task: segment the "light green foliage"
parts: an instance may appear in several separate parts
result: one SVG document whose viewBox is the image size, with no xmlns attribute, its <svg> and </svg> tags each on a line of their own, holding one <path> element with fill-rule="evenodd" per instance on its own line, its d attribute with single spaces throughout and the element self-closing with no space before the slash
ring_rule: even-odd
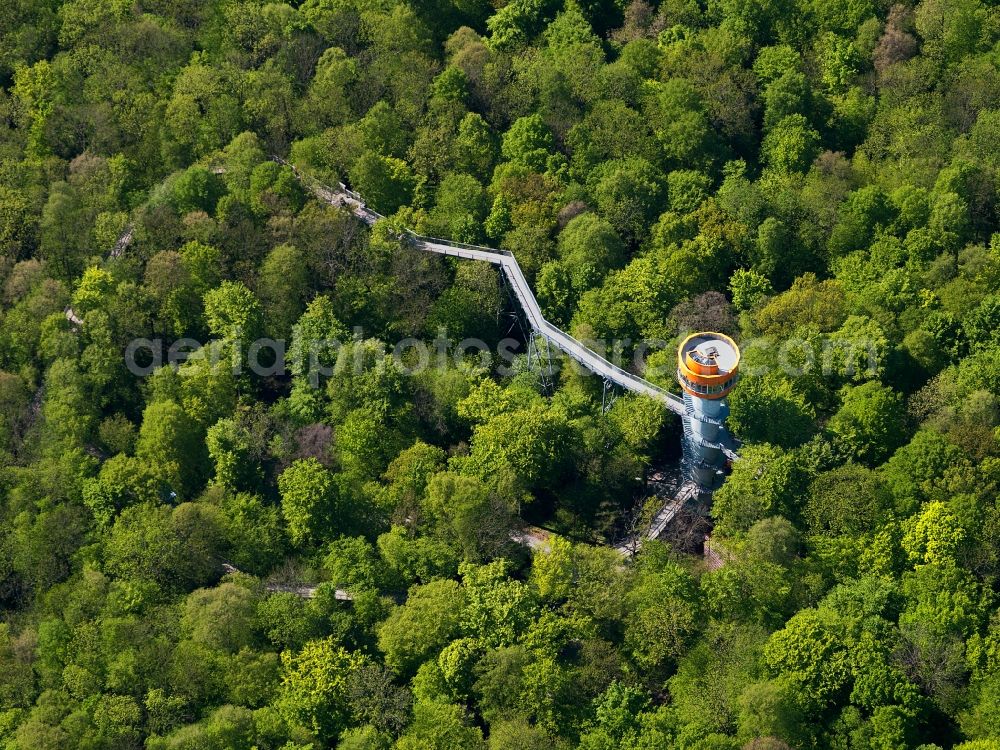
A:
<svg viewBox="0 0 1000 750">
<path fill-rule="evenodd" d="M 766 163 L 772 168 L 780 172 L 805 172 L 818 154 L 819 135 L 809 124 L 801 114 L 790 114 L 778 121 L 766 136 L 761 147 Z"/>
<path fill-rule="evenodd" d="M 780 516 L 774 516 L 758 522 L 748 530 L 746 540 L 746 549 L 752 555 L 762 560 L 775 563 L 784 566 L 790 565 L 796 557 L 799 546 L 799 532 L 791 522 Z"/>
<path fill-rule="evenodd" d="M 437 580 L 429 583 L 411 588 L 405 604 L 393 610 L 378 630 L 379 647 L 385 655 L 386 665 L 403 674 L 412 674 L 420 663 L 440 650 L 460 632 L 462 612 L 466 601 L 466 594 L 455 581 Z"/>
<path fill-rule="evenodd" d="M 644 691 L 623 685 L 615 680 L 608 688 L 605 693 L 594 701 L 596 718 L 595 725 L 582 739 L 582 747 L 597 747 L 608 746 L 612 744 L 627 745 L 635 741 L 639 729 L 638 714 L 648 706 L 648 696 Z"/>
<path fill-rule="evenodd" d="M 537 282 L 539 296 L 547 311 L 558 320 L 569 320 L 576 301 L 584 292 L 598 285 L 601 279 L 611 270 L 622 265 L 625 259 L 625 248 L 619 236 L 608 222 L 590 212 L 572 219 L 560 234 L 558 242 L 559 260 L 551 262 L 542 267 Z"/>
<path fill-rule="evenodd" d="M 679 213 L 688 213 L 694 211 L 710 193 L 711 179 L 704 173 L 693 170 L 674 170 L 667 175 L 667 185 L 670 208 Z"/>
<path fill-rule="evenodd" d="M 255 615 L 256 599 L 251 591 L 234 583 L 224 583 L 213 589 L 199 589 L 188 596 L 184 604 L 180 622 L 185 636 L 198 643 L 232 654 L 255 643 Z"/>
<path fill-rule="evenodd" d="M 459 560 L 453 545 L 448 541 L 428 536 L 409 537 L 402 527 L 394 525 L 391 531 L 379 536 L 377 542 L 380 553 L 390 567 L 405 583 L 426 582 L 439 577 L 453 575 L 457 572 Z"/>
<path fill-rule="evenodd" d="M 260 276 L 258 283 L 258 295 L 262 305 L 267 334 L 275 338 L 286 338 L 303 311 L 309 282 L 306 260 L 302 253 L 292 245 L 281 245 L 271 250 L 261 267 Z"/>
<path fill-rule="evenodd" d="M 428 226 L 425 232 L 433 236 L 445 236 L 461 241 L 474 242 L 480 239 L 480 227 L 486 214 L 487 205 L 485 192 L 480 182 L 470 175 L 454 173 L 445 176 L 442 180 L 437 193 L 435 206 L 428 219 Z"/>
<path fill-rule="evenodd" d="M 746 446 L 742 454 L 742 459 L 734 465 L 732 475 L 714 497 L 713 514 L 718 532 L 724 535 L 734 535 L 746 531 L 755 523 L 771 515 L 780 514 L 787 517 L 794 516 L 805 492 L 808 476 L 795 455 L 772 446 Z"/>
<path fill-rule="evenodd" d="M 838 283 L 834 280 L 818 281 L 814 275 L 807 274 L 795 280 L 790 289 L 771 300 L 755 314 L 755 321 L 763 332 L 778 335 L 787 335 L 797 326 L 813 324 L 821 331 L 832 331 L 841 325 L 846 318 L 844 311 L 844 295 Z"/>
<path fill-rule="evenodd" d="M 302 649 L 295 653 L 287 651 L 282 653 L 282 679 L 279 703 L 280 711 L 290 719 L 305 726 L 327 741 L 334 740 L 349 722 L 348 684 L 351 676 L 363 663 L 362 657 L 338 647 L 332 638 L 309 641 Z"/>
<path fill-rule="evenodd" d="M 626 602 L 627 612 L 625 619 L 625 643 L 636 663 L 643 668 L 658 671 L 673 665 L 686 650 L 697 631 L 700 618 L 700 603 L 697 588 L 688 574 L 675 564 L 666 564 L 661 570 L 644 572 L 628 595 Z"/>
<path fill-rule="evenodd" d="M 496 158 L 498 149 L 497 140 L 488 122 L 475 112 L 470 112 L 464 116 L 460 123 L 454 144 L 454 156 L 458 170 L 474 175 L 481 180 L 490 176 L 490 170 Z"/>
<path fill-rule="evenodd" d="M 831 419 L 828 426 L 839 448 L 847 455 L 870 464 L 878 464 L 906 440 L 906 423 L 899 394 L 875 381 L 858 386 L 849 386 L 845 389 L 841 407 Z"/>
<path fill-rule="evenodd" d="M 832 92 L 841 92 L 848 86 L 859 71 L 862 63 L 860 53 L 853 42 L 833 33 L 827 33 L 817 40 L 817 50 L 821 68 L 821 79 L 826 88 Z"/>
<path fill-rule="evenodd" d="M 59 358 L 53 362 L 45 377 L 46 387 L 41 411 L 45 419 L 47 432 L 50 438 L 71 445 L 78 445 L 90 435 L 96 420 L 95 405 L 89 401 L 87 385 L 79 368 L 73 360 L 68 358 Z"/>
<path fill-rule="evenodd" d="M 786 116 L 800 114 L 808 116 L 811 102 L 811 93 L 807 79 L 804 75 L 796 70 L 789 70 L 767 84 L 764 93 L 765 110 L 764 119 L 765 128 L 769 130 L 776 127 Z"/>
<path fill-rule="evenodd" d="M 286 213 L 294 213 L 301 209 L 305 199 L 305 191 L 290 168 L 272 161 L 265 161 L 256 166 L 251 173 L 249 189 L 249 204 L 256 213 L 263 215 Z"/>
<path fill-rule="evenodd" d="M 1000 148 L 1000 24 L 994 3 L 977 0 L 589 0 L 261 1 L 229 0 L 10 0 L 0 4 L 0 743 L 7 750 L 429 750 L 717 750 L 994 748 L 1000 714 L 1000 547 Z M 556 351 L 551 379 L 521 355 L 509 374 L 473 356 L 451 357 L 461 339 L 523 339 L 496 264 L 418 252 L 406 229 L 513 252 L 549 321 L 674 393 L 677 332 L 721 329 L 741 343 L 741 381 L 728 398 L 728 430 L 742 441 L 719 486 L 678 509 L 659 540 L 623 550 L 674 492 L 681 424 L 658 399 L 608 390 Z M 366 227 L 334 194 L 341 181 L 389 219 Z M 258 337 L 289 339 L 286 372 L 260 373 L 245 365 L 272 362 Z M 181 363 L 158 358 L 184 339 L 208 344 Z M 408 371 L 420 358 L 408 336 L 430 344 L 431 366 Z M 149 376 L 122 366 L 131 343 Z M 386 355 L 399 342 L 407 349 L 403 364 Z"/>
<path fill-rule="evenodd" d="M 553 9 L 550 5 L 542 0 L 519 0 L 506 6 L 503 10 L 490 17 L 487 22 L 487 27 L 491 33 L 490 41 L 492 45 L 498 48 L 512 47 L 526 42 L 541 26 L 546 14 L 550 13 Z"/>
<path fill-rule="evenodd" d="M 679 77 L 649 87 L 650 96 L 644 101 L 644 114 L 652 124 L 654 136 L 660 147 L 663 157 L 672 169 L 692 165 L 700 165 L 710 159 L 715 137 L 700 93 L 689 81 Z"/>
<path fill-rule="evenodd" d="M 301 545 L 333 536 L 337 530 L 334 525 L 339 511 L 340 489 L 333 475 L 314 458 L 299 459 L 282 472 L 278 479 L 278 485 L 281 496 L 281 510 L 287 525 L 289 537 L 293 544 Z"/>
<path fill-rule="evenodd" d="M 783 744 L 789 740 L 793 741 L 800 735 L 804 714 L 798 686 L 789 679 L 778 679 L 754 683 L 746 689 L 740 697 L 737 721 L 740 735 L 746 738 L 770 737 Z"/>
<path fill-rule="evenodd" d="M 337 435 L 337 447 L 341 463 L 346 472 L 359 479 L 375 478 L 384 471 L 392 457 L 402 450 L 407 441 L 400 431 L 391 427 L 388 422 L 390 416 L 374 408 L 364 407 L 348 412 L 339 428 Z"/>
<path fill-rule="evenodd" d="M 794 391 L 790 382 L 779 376 L 759 377 L 744 377 L 728 400 L 730 407 L 728 426 L 743 440 L 771 443 L 786 448 L 793 448 L 807 441 L 815 431 L 812 410 L 801 395 Z"/>
<path fill-rule="evenodd" d="M 324 561 L 324 569 L 329 572 L 331 582 L 338 586 L 360 594 L 365 589 L 378 590 L 385 587 L 387 575 L 384 564 L 377 556 L 372 545 L 362 537 L 341 537 L 329 545 L 327 555 Z"/>
<path fill-rule="evenodd" d="M 573 545 L 561 537 L 552 536 L 550 550 L 533 555 L 531 576 L 529 580 L 542 600 L 552 603 L 565 601 L 565 607 L 570 612 L 581 614 L 600 623 L 611 623 L 620 619 L 625 611 L 623 597 L 629 581 L 627 572 L 619 567 L 615 552 L 582 544 Z"/>
<path fill-rule="evenodd" d="M 207 292 L 204 297 L 205 319 L 209 329 L 215 336 L 230 341 L 239 340 L 250 342 L 257 338 L 263 330 L 263 315 L 259 301 L 250 290 L 238 282 L 225 281 L 218 287 Z"/>
<path fill-rule="evenodd" d="M 677 672 L 668 683 L 678 716 L 686 726 L 696 726 L 699 733 L 720 732 L 731 729 L 747 698 L 740 698 L 747 685 L 760 678 L 763 672 L 761 649 L 767 634 L 763 630 L 755 627 L 733 626 L 711 630 L 697 642 L 679 663 Z"/>
<path fill-rule="evenodd" d="M 172 492 L 183 499 L 191 497 L 204 478 L 206 466 L 206 454 L 202 433 L 199 427 L 177 403 L 169 400 L 153 402 L 145 409 L 136 448 L 136 457 L 159 483 L 161 492 L 168 494 Z"/>
<path fill-rule="evenodd" d="M 165 142 L 162 147 L 164 153 L 171 161 L 180 162 L 201 156 L 228 143 L 241 129 L 241 115 L 238 104 L 231 90 L 227 90 L 226 76 L 196 59 L 181 72 L 174 84 L 173 94 L 167 103 L 164 121 Z"/>
<path fill-rule="evenodd" d="M 543 600 L 559 600 L 568 598 L 571 593 L 574 582 L 573 544 L 561 536 L 552 536 L 549 540 L 549 548 L 545 552 L 534 555 L 532 559 L 532 567 L 531 582 L 535 587 Z"/>
<path fill-rule="evenodd" d="M 729 280 L 729 288 L 733 295 L 733 303 L 739 311 L 750 311 L 765 300 L 774 291 L 767 277 L 749 269 L 737 269 Z"/>
<path fill-rule="evenodd" d="M 774 626 L 783 621 L 790 609 L 792 589 L 788 572 L 779 565 L 768 560 L 756 558 L 746 558 L 704 576 L 701 583 L 708 607 L 719 620 Z M 762 522 L 758 522 L 752 529 L 757 529 Z"/>
<path fill-rule="evenodd" d="M 312 118 L 319 125 L 334 125 L 339 124 L 350 116 L 351 104 L 349 97 L 349 88 L 356 80 L 358 73 L 356 61 L 350 57 L 339 46 L 332 46 L 325 49 L 316 64 L 315 74 L 303 105 L 305 116 Z"/>
<path fill-rule="evenodd" d="M 873 319 L 853 315 L 848 317 L 842 326 L 825 339 L 826 346 L 822 359 L 822 366 L 827 373 L 839 376 L 845 382 L 862 382 L 879 378 L 884 373 L 888 351 L 888 341 L 883 330 Z"/>
<path fill-rule="evenodd" d="M 501 149 L 501 153 L 506 160 L 517 162 L 539 172 L 543 171 L 553 144 L 552 132 L 538 114 L 517 119 L 503 137 Z"/>
<path fill-rule="evenodd" d="M 249 486 L 260 479 L 259 467 L 255 465 L 251 451 L 253 447 L 241 425 L 235 419 L 222 419 L 206 431 L 205 441 L 208 452 L 215 468 L 215 481 L 229 490 L 238 490 Z"/>
<path fill-rule="evenodd" d="M 394 157 L 386 157 L 368 152 L 360 157 L 351 169 L 350 176 L 352 184 L 366 199 L 374 209 L 390 216 L 401 206 L 410 202 L 415 186 L 415 179 L 406 163 Z"/>
<path fill-rule="evenodd" d="M 36 156 L 43 156 L 47 151 L 43 138 L 43 130 L 53 107 L 53 96 L 56 90 L 54 71 L 48 60 L 40 60 L 32 65 L 20 64 L 16 67 L 12 92 L 23 108 L 23 117 L 26 125 L 30 128 L 29 150 Z"/>
<path fill-rule="evenodd" d="M 572 173 L 585 179 L 589 171 L 606 159 L 623 157 L 635 154 L 650 158 L 656 154 L 656 146 L 639 112 L 619 102 L 592 111 L 568 133 L 568 144 L 573 152 L 572 161 Z"/>
<path fill-rule="evenodd" d="M 913 564 L 952 564 L 956 562 L 966 536 L 965 532 L 953 514 L 949 512 L 945 504 L 940 502 L 933 502 L 926 505 L 920 514 L 909 520 L 901 545 Z"/>
<path fill-rule="evenodd" d="M 432 525 L 437 536 L 442 539 L 452 541 L 466 559 L 477 560 L 483 557 L 493 557 L 502 552 L 508 543 L 513 522 L 513 509 L 509 507 L 478 478 L 446 472 L 442 472 L 433 476 L 427 484 L 426 495 L 421 508 L 428 523 Z"/>
<path fill-rule="evenodd" d="M 340 344 L 345 344 L 349 335 L 342 323 L 337 319 L 332 302 L 328 296 L 317 296 L 308 305 L 292 329 L 292 340 L 287 353 L 289 368 L 295 376 L 313 376 L 317 385 L 320 381 L 320 377 L 329 374 L 336 363 Z"/>
<path fill-rule="evenodd" d="M 407 733 L 400 739 L 396 746 L 400 750 L 480 750 L 485 747 L 480 729 L 470 725 L 464 710 L 460 706 L 433 700 L 422 700 L 417 702 L 414 708 L 414 721 Z"/>
<path fill-rule="evenodd" d="M 961 450 L 937 432 L 924 429 L 917 432 L 908 444 L 898 449 L 880 470 L 888 483 L 901 509 L 910 510 L 920 502 L 937 494 L 937 484 L 950 468 L 962 464 Z"/>
<path fill-rule="evenodd" d="M 83 487 L 83 500 L 96 520 L 102 524 L 109 524 L 118 512 L 139 498 L 150 499 L 155 496 L 155 490 L 146 483 L 143 470 L 137 459 L 123 455 L 116 455 L 109 459 L 102 465 L 98 476 L 88 480 Z"/>
<path fill-rule="evenodd" d="M 263 574 L 270 571 L 283 557 L 288 543 L 280 508 L 263 501 L 258 497 L 247 493 L 238 493 L 226 499 L 224 506 L 226 517 L 226 534 L 229 542 L 231 562 L 239 569 L 253 574 Z"/>
<path fill-rule="evenodd" d="M 22 243 L 29 228 L 28 204 L 20 193 L 5 186 L 0 193 L 4 199 L 0 203 L 4 207 L 0 213 L 0 245 L 3 249 L 4 254 L 15 257 L 19 255 Z"/>
<path fill-rule="evenodd" d="M 620 239 L 613 230 L 610 224 L 591 213 L 586 213 L 571 220 L 560 234 L 558 248 L 560 257 L 570 267 L 575 287 L 582 291 L 594 285 L 594 282 L 608 270 L 621 264 L 624 259 L 625 250 Z"/>
<path fill-rule="evenodd" d="M 442 450 L 418 440 L 411 447 L 404 450 L 391 462 L 384 475 L 388 483 L 384 491 L 386 501 L 393 509 L 408 510 L 421 500 L 431 475 L 444 468 L 445 455 Z"/>
<path fill-rule="evenodd" d="M 96 267 L 91 267 L 85 271 L 73 294 L 72 303 L 74 307 L 74 312 L 78 315 L 82 315 L 91 310 L 101 306 L 105 298 L 110 292 L 113 287 L 113 278 L 110 273 Z"/>
<path fill-rule="evenodd" d="M 665 422 L 665 412 L 657 406 L 646 399 L 630 398 L 618 399 L 613 405 L 609 415 L 627 446 L 641 456 L 646 455 L 655 447 L 656 441 Z"/>
<path fill-rule="evenodd" d="M 184 268 L 191 276 L 198 290 L 204 293 L 213 287 L 217 286 L 220 279 L 221 265 L 220 253 L 217 248 L 195 241 L 191 241 L 182 246 L 179 250 Z"/>
<path fill-rule="evenodd" d="M 98 434 L 102 444 L 113 453 L 131 454 L 135 447 L 137 432 L 134 424 L 121 414 L 115 414 L 107 418 L 103 419 L 98 427 Z M 2 375 L 0 375 L 0 392 L 2 392 Z"/>
<path fill-rule="evenodd" d="M 188 169 L 178 175 L 171 185 L 171 189 L 167 199 L 176 210 L 182 214 L 197 211 L 203 211 L 207 213 L 214 213 L 218 201 L 222 193 L 223 188 L 220 179 L 206 168 L 196 166 Z"/>
<path fill-rule="evenodd" d="M 236 410 L 237 392 L 237 380 L 231 352 L 225 342 L 215 342 L 194 352 L 187 361 L 178 368 L 176 376 L 172 377 L 175 389 L 164 395 L 167 400 L 179 399 L 185 411 L 203 430 L 218 420 L 232 414 Z M 172 368 L 162 368 L 154 377 L 160 373 L 173 373 Z"/>
<path fill-rule="evenodd" d="M 819 706 L 835 697 L 844 687 L 848 679 L 847 653 L 842 640 L 842 624 L 834 613 L 823 608 L 802 610 L 789 621 L 784 628 L 771 636 L 764 650 L 766 664 L 772 670 L 785 676 L 801 695 L 806 706 Z"/>
<path fill-rule="evenodd" d="M 568 470 L 574 449 L 574 434 L 568 420 L 553 407 L 537 404 L 528 409 L 499 414 L 475 428 L 472 440 L 472 450 L 465 470 L 479 476 L 489 483 L 495 485 L 502 481 L 505 473 L 513 473 L 525 487 L 555 486 L 564 472 Z"/>
<path fill-rule="evenodd" d="M 467 602 L 462 617 L 462 629 L 485 645 L 496 647 L 513 645 L 518 636 L 525 630 L 535 615 L 535 601 L 530 589 L 522 583 L 510 579 L 507 575 L 509 564 L 504 560 L 497 560 L 486 565 L 478 566 L 464 562 L 459 569 Z"/>
<path fill-rule="evenodd" d="M 206 583 L 217 574 L 217 555 L 224 544 L 217 509 L 195 504 L 180 505 L 173 509 L 164 505 L 142 504 L 125 509 L 117 518 L 108 535 L 104 547 L 105 569 L 115 577 L 137 582 L 152 581 L 164 587 L 177 589 Z"/>
<path fill-rule="evenodd" d="M 544 729 L 534 726 L 523 720 L 513 720 L 494 724 L 489 739 L 489 750 L 546 750 L 552 747 L 553 739 Z"/>
</svg>

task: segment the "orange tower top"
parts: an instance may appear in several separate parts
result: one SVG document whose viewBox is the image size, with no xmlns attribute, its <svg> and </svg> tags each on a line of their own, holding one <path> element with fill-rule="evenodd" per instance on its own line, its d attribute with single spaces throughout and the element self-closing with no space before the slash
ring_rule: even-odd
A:
<svg viewBox="0 0 1000 750">
<path fill-rule="evenodd" d="M 700 332 L 688 336 L 678 347 L 678 378 L 683 390 L 695 397 L 705 399 L 720 399 L 726 396 L 737 381 L 740 358 L 739 348 L 731 337 L 715 332 Z"/>
</svg>

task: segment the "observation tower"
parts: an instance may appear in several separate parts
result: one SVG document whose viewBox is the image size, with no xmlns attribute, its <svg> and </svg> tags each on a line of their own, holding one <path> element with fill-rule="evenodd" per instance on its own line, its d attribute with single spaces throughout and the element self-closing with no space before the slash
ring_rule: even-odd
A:
<svg viewBox="0 0 1000 750">
<path fill-rule="evenodd" d="M 734 456 L 735 443 L 725 428 L 728 407 L 725 399 L 737 381 L 740 358 L 739 349 L 733 339 L 723 334 L 712 332 L 699 332 L 688 336 L 678 347 L 677 377 L 683 390 L 685 413 L 682 417 L 684 436 L 684 472 L 703 489 L 712 490 L 721 479 L 726 460 Z"/>
</svg>

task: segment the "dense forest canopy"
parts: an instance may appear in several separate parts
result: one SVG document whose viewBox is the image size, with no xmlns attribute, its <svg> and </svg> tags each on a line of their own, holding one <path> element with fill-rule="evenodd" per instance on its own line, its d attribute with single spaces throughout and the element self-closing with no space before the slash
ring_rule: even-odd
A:
<svg viewBox="0 0 1000 750">
<path fill-rule="evenodd" d="M 8 750 L 303 750 L 335 747 L 356 750 L 652 750 L 1000 748 L 1000 11 L 991 0 L 495 0 L 4 0 L 0 13 L 0 740 Z M 509 306 L 493 267 L 418 253 L 399 241 L 398 228 L 513 251 L 551 321 L 585 340 L 674 340 L 687 330 L 721 330 L 744 344 L 744 377 L 730 398 L 730 429 L 743 440 L 742 457 L 711 503 L 711 557 L 688 537 L 648 543 L 628 561 L 610 545 L 662 503 L 648 478 L 676 459 L 680 425 L 656 402 L 623 394 L 605 409 L 601 381 L 564 367 L 550 388 L 523 352 L 503 377 L 473 356 L 414 372 L 386 353 L 403 337 L 479 338 L 494 347 L 507 333 Z M 275 155 L 322 182 L 345 181 L 389 219 L 370 231 L 346 212 L 320 202 Z M 180 364 L 130 373 L 124 355 L 134 340 L 212 343 Z M 261 336 L 287 342 L 287 371 L 264 376 L 231 366 Z M 514 541 L 523 518 L 559 532 L 538 550 Z M 674 389 L 670 348 L 650 354 L 647 375 Z M 343 341 L 340 353 L 320 349 L 321 377 L 308 366 L 317 341 Z"/>
</svg>

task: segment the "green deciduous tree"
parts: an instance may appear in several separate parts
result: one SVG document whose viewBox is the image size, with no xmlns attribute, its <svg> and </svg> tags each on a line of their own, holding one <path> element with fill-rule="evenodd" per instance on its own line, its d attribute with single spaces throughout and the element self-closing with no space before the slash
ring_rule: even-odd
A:
<svg viewBox="0 0 1000 750">
<path fill-rule="evenodd" d="M 294 544 L 302 545 L 335 536 L 337 531 L 335 524 L 342 510 L 339 484 L 334 475 L 314 458 L 299 459 L 282 472 L 278 479 L 278 487 L 281 494 L 281 509 L 287 525 L 289 537 Z"/>
<path fill-rule="evenodd" d="M 454 543 L 466 559 L 474 561 L 495 557 L 502 553 L 508 545 L 514 520 L 513 510 L 478 478 L 446 472 L 442 472 L 433 476 L 427 484 L 426 497 L 421 507 L 428 522 L 442 540 Z"/>
<path fill-rule="evenodd" d="M 505 473 L 511 473 L 526 487 L 555 487 L 569 467 L 574 451 L 577 436 L 566 419 L 554 409 L 540 404 L 529 409 L 500 414 L 474 429 L 472 441 L 472 450 L 465 469 L 491 483 L 502 482 Z"/>
<path fill-rule="evenodd" d="M 857 535 L 877 530 L 887 521 L 893 509 L 891 494 L 879 475 L 870 469 L 853 463 L 818 475 L 810 485 L 809 496 L 803 514 L 812 531 L 821 534 L 844 534 Z"/>
<path fill-rule="evenodd" d="M 483 750 L 485 746 L 480 729 L 471 724 L 465 710 L 457 705 L 431 700 L 419 700 L 414 707 L 414 720 L 408 731 L 399 741 L 396 746 L 401 750 Z"/>
<path fill-rule="evenodd" d="M 294 246 L 285 244 L 275 247 L 268 255 L 261 266 L 257 289 L 262 306 L 266 332 L 272 337 L 278 339 L 287 339 L 295 322 L 299 319 L 305 307 L 306 297 L 310 286 L 309 271 L 304 255 Z"/>
<path fill-rule="evenodd" d="M 394 214 L 400 207 L 410 203 L 416 183 L 411 171 L 405 162 L 394 157 L 387 157 L 369 152 L 360 157 L 354 164 L 350 172 L 351 183 L 369 205 L 376 210 L 387 215 Z"/>
<path fill-rule="evenodd" d="M 256 596 L 247 588 L 234 583 L 225 582 L 214 588 L 195 590 L 185 599 L 180 623 L 183 632 L 187 638 L 215 649 L 233 653 L 256 643 Z"/>
<path fill-rule="evenodd" d="M 779 376 L 756 378 L 743 378 L 728 400 L 730 407 L 728 426 L 743 440 L 767 442 L 786 448 L 794 448 L 808 441 L 815 431 L 812 410 L 801 395 L 794 391 L 790 382 Z"/>
<path fill-rule="evenodd" d="M 459 571 L 463 579 L 463 587 L 467 602 L 462 617 L 463 630 L 481 643 L 494 647 L 513 645 L 519 634 L 526 630 L 535 614 L 535 601 L 530 589 L 522 583 L 508 577 L 509 563 L 505 560 L 497 560 L 486 565 L 480 566 L 463 562 Z"/>
<path fill-rule="evenodd" d="M 802 114 L 792 114 L 786 116 L 776 123 L 766 136 L 761 146 L 762 154 L 768 166 L 780 172 L 806 172 L 819 152 L 819 134 L 812 128 Z"/>
<path fill-rule="evenodd" d="M 849 677 L 848 655 L 843 639 L 843 625 L 834 612 L 822 608 L 801 610 L 783 628 L 771 636 L 764 650 L 766 664 L 774 673 L 789 681 L 802 695 L 805 706 L 819 707 L 828 701 L 835 700 L 847 686 Z"/>
<path fill-rule="evenodd" d="M 637 665 L 644 669 L 658 672 L 676 664 L 676 660 L 685 652 L 697 632 L 701 605 L 697 589 L 689 574 L 675 564 L 666 564 L 661 570 L 644 572 L 626 598 L 627 612 L 625 622 L 625 643 Z"/>
<path fill-rule="evenodd" d="M 646 236 L 647 229 L 661 208 L 666 189 L 664 174 L 640 157 L 606 162 L 592 176 L 594 197 L 601 212 L 621 235 L 636 243 Z"/>
<path fill-rule="evenodd" d="M 411 588 L 405 604 L 393 610 L 378 631 L 379 647 L 384 654 L 387 666 L 404 675 L 413 674 L 419 664 L 440 650 L 460 632 L 462 612 L 466 601 L 465 593 L 455 581 L 437 580 Z"/>
<path fill-rule="evenodd" d="M 136 582 L 151 581 L 170 591 L 205 584 L 217 575 L 220 567 L 219 555 L 223 546 L 223 534 L 217 509 L 197 504 L 185 504 L 172 509 L 166 505 L 141 504 L 127 508 L 118 516 L 104 543 L 105 569 L 116 577 Z"/>
<path fill-rule="evenodd" d="M 888 456 L 907 439 L 906 420 L 900 395 L 874 380 L 859 386 L 850 386 L 845 389 L 841 407 L 828 423 L 828 427 L 840 449 L 847 455 L 871 465 L 878 464 Z"/>
<path fill-rule="evenodd" d="M 363 660 L 361 656 L 347 651 L 337 645 L 334 638 L 308 641 L 299 652 L 285 651 L 282 655 L 282 681 L 278 705 L 283 715 L 307 728 L 325 741 L 332 742 L 350 723 L 349 685 L 352 674 L 362 666 Z"/>
<path fill-rule="evenodd" d="M 712 513 L 716 520 L 716 530 L 723 535 L 733 535 L 746 531 L 758 521 L 776 514 L 794 518 L 800 504 L 805 495 L 808 475 L 797 455 L 769 445 L 747 446 L 743 451 L 741 460 L 733 464 L 733 473 L 715 495 Z"/>
<path fill-rule="evenodd" d="M 210 331 L 216 336 L 229 341 L 242 340 L 248 344 L 260 336 L 263 331 L 263 313 L 259 300 L 246 286 L 238 282 L 224 281 L 221 285 L 205 293 L 204 297 L 205 319 Z"/>
<path fill-rule="evenodd" d="M 505 160 L 517 162 L 538 172 L 544 171 L 548 157 L 554 146 L 553 134 L 540 115 L 536 114 L 517 119 L 503 136 L 501 148 L 502 155 Z"/>
<path fill-rule="evenodd" d="M 145 410 L 136 448 L 136 458 L 145 465 L 153 478 L 159 482 L 162 492 L 169 496 L 171 492 L 182 498 L 191 498 L 204 479 L 207 467 L 207 458 L 201 430 L 191 417 L 174 401 L 162 400 L 150 404 Z"/>
</svg>

